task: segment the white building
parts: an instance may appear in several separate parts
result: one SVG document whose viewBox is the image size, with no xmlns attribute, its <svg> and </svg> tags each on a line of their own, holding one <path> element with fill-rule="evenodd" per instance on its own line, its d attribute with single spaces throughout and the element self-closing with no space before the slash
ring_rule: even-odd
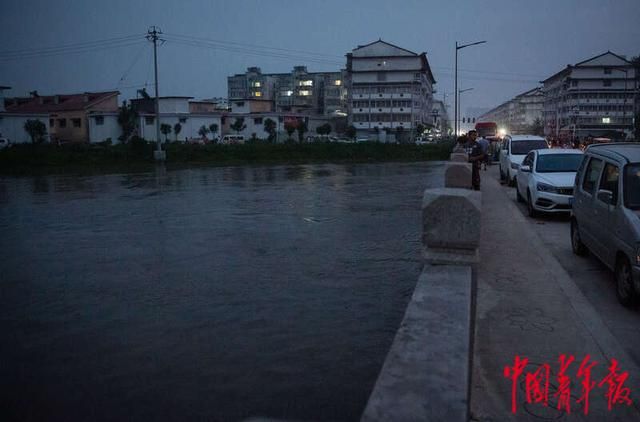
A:
<svg viewBox="0 0 640 422">
<path fill-rule="evenodd" d="M 529 134 L 536 121 L 543 123 L 543 112 L 544 96 L 542 88 L 538 87 L 518 95 L 481 115 L 477 120 L 485 122 L 494 122 L 508 133 L 515 134 Z"/>
<path fill-rule="evenodd" d="M 395 132 L 399 128 L 410 133 L 417 124 L 427 125 L 433 120 L 432 113 L 433 87 L 435 81 L 425 53 L 418 54 L 383 41 L 379 40 L 357 48 L 347 55 L 347 83 L 349 123 L 355 127 L 359 135 L 371 136 L 373 132 L 385 129 Z"/>
<path fill-rule="evenodd" d="M 574 135 L 580 138 L 591 136 L 618 136 L 623 138 L 631 134 L 633 126 L 634 99 L 637 92 L 636 79 L 636 72 L 632 64 L 622 56 L 607 51 L 607 52 L 567 67 L 543 81 L 545 135 L 570 137 Z"/>
<path fill-rule="evenodd" d="M 432 100 L 432 117 L 433 119 L 431 123 L 442 135 L 448 134 L 449 124 L 449 119 L 445 104 L 442 100 Z"/>
<path fill-rule="evenodd" d="M 167 124 L 171 126 L 171 133 L 167 135 L 161 134 L 161 141 L 184 141 L 190 139 L 199 139 L 203 137 L 199 134 L 201 126 L 209 127 L 216 124 L 217 132 L 207 134 L 208 139 L 220 138 L 222 134 L 222 122 L 223 112 L 191 112 L 190 101 L 193 97 L 172 96 L 172 97 L 159 97 L 160 125 Z M 138 135 L 146 140 L 156 140 L 156 129 L 155 98 L 144 98 L 131 100 L 132 108 L 137 111 L 139 116 Z M 181 128 L 180 133 L 176 135 L 174 129 L 176 124 L 180 124 Z"/>
</svg>

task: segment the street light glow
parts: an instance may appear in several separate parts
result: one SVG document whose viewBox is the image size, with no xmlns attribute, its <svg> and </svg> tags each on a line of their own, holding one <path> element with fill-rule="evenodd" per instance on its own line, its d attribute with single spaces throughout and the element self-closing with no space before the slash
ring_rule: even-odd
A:
<svg viewBox="0 0 640 422">
<path fill-rule="evenodd" d="M 498 129 L 498 136 L 503 137 L 505 136 L 507 132 L 505 128 L 502 127 Z"/>
</svg>

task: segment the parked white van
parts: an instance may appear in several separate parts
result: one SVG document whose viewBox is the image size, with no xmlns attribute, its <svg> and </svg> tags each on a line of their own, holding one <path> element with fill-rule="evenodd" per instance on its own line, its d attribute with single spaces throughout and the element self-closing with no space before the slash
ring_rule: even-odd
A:
<svg viewBox="0 0 640 422">
<path fill-rule="evenodd" d="M 245 140 L 243 135 L 224 135 L 221 141 L 222 144 L 244 144 Z"/>
</svg>

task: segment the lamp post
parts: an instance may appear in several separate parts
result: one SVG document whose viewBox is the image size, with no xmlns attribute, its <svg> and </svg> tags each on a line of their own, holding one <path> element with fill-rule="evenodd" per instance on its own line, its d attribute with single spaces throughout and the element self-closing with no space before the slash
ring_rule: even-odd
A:
<svg viewBox="0 0 640 422">
<path fill-rule="evenodd" d="M 460 94 L 465 92 L 473 90 L 475 88 L 469 88 L 462 90 L 458 90 L 457 93 L 456 98 L 457 96 L 457 108 L 458 106 L 461 110 L 461 105 Z M 459 110 L 456 110 L 456 115 L 459 115 Z M 458 136 L 457 132 L 456 131 L 456 136 Z"/>
<path fill-rule="evenodd" d="M 458 45 L 457 40 L 455 43 L 455 70 L 454 75 L 455 82 L 454 93 L 458 93 L 458 50 L 471 46 L 482 44 L 487 42 L 485 41 L 480 41 L 468 44 Z M 458 136 L 458 95 L 455 95 L 455 102 L 454 111 L 455 115 L 454 122 L 454 130 L 455 136 Z"/>
</svg>

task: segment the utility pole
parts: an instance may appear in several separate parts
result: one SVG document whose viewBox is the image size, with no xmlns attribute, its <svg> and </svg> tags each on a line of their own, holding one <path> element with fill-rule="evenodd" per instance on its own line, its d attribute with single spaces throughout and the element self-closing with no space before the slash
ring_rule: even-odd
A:
<svg viewBox="0 0 640 422">
<path fill-rule="evenodd" d="M 146 38 L 153 43 L 154 55 L 154 65 L 155 87 L 155 110 L 156 130 L 157 148 L 154 152 L 154 157 L 156 161 L 164 161 L 166 158 L 166 153 L 162 150 L 160 132 L 160 123 L 159 102 L 158 79 L 157 54 L 157 41 L 165 41 L 159 37 L 163 32 L 155 26 L 149 28 Z"/>
</svg>

